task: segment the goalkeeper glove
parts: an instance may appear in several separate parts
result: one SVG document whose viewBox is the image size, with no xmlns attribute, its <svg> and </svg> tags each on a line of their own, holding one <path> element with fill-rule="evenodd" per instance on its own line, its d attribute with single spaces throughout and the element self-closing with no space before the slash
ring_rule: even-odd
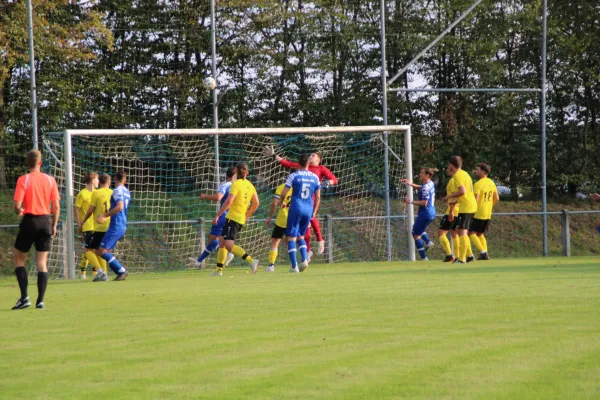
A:
<svg viewBox="0 0 600 400">
<path fill-rule="evenodd" d="M 274 157 L 276 156 L 274 148 L 272 145 L 267 145 L 269 146 L 266 146 L 263 153 L 267 156 Z"/>
<path fill-rule="evenodd" d="M 326 188 L 333 186 L 331 185 L 331 181 L 327 180 L 323 180 L 321 183 L 321 187 Z"/>
</svg>

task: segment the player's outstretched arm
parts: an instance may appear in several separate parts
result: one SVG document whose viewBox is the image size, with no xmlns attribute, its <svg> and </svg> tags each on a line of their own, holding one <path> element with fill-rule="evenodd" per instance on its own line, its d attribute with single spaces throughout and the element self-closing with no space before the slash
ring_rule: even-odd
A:
<svg viewBox="0 0 600 400">
<path fill-rule="evenodd" d="M 593 195 L 592 193 L 590 197 L 595 200 L 600 200 L 600 194 L 594 193 Z"/>
<path fill-rule="evenodd" d="M 223 193 L 218 192 L 212 195 L 203 194 L 200 194 L 200 198 L 203 200 L 208 200 L 218 202 L 224 197 Z"/>
<path fill-rule="evenodd" d="M 415 184 L 410 181 L 409 180 L 405 178 L 406 179 L 402 179 L 401 182 L 407 185 L 413 187 L 411 188 L 419 189 L 423 186 L 421 185 Z"/>
<path fill-rule="evenodd" d="M 273 146 L 270 145 L 265 147 L 265 149 L 264 154 L 268 156 L 272 157 L 277 161 L 284 167 L 289 169 L 290 168 L 300 168 L 300 167 L 299 163 L 291 162 L 281 157 L 276 154 Z"/>
</svg>

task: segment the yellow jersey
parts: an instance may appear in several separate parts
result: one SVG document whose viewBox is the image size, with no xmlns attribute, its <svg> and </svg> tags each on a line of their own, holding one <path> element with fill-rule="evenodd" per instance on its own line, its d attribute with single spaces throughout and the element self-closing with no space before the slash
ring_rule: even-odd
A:
<svg viewBox="0 0 600 400">
<path fill-rule="evenodd" d="M 490 179 L 486 177 L 477 181 L 474 186 L 474 191 L 475 195 L 478 195 L 477 204 L 477 211 L 474 218 L 483 220 L 487 220 L 491 219 L 493 207 L 493 202 L 497 188 L 494 182 Z"/>
<path fill-rule="evenodd" d="M 257 194 L 255 187 L 246 179 L 237 179 L 231 186 L 229 194 L 235 196 L 233 201 L 229 208 L 227 219 L 231 220 L 243 225 L 246 221 L 246 214 L 252 198 L 254 194 Z"/>
<path fill-rule="evenodd" d="M 291 198 L 292 192 L 292 188 L 290 188 L 286 195 L 286 197 L 282 200 L 280 198 L 282 192 L 285 186 L 285 183 L 278 186 L 274 194 L 274 198 L 280 199 L 280 205 L 282 201 L 285 206 L 285 208 L 280 208 L 275 221 L 275 225 L 276 225 L 282 228 L 287 228 L 287 222 L 289 210 L 289 205 Z"/>
<path fill-rule="evenodd" d="M 458 203 L 460 207 L 460 213 L 476 213 L 477 209 L 477 203 L 474 196 L 473 187 L 473 183 L 472 179 L 468 173 L 461 169 L 456 172 L 453 178 L 455 182 L 457 189 L 462 185 L 465 189 L 465 194 L 458 198 Z"/>
<path fill-rule="evenodd" d="M 79 208 L 79 214 L 80 220 L 83 220 L 89 209 L 91 202 L 93 191 L 88 190 L 87 188 L 83 188 L 77 195 L 75 203 L 75 207 Z M 83 232 L 94 231 L 94 220 L 91 216 L 81 227 Z"/>
<path fill-rule="evenodd" d="M 446 187 L 446 196 L 450 195 L 458 190 L 458 186 L 455 183 L 455 181 L 453 177 L 449 180 L 449 181 Z M 459 206 L 457 203 L 454 209 L 453 214 L 456 218 L 459 212 Z M 450 211 L 450 207 L 449 205 L 446 209 L 445 214 L 449 215 Z M 457 199 L 451 199 L 451 201 L 455 201 Z"/>
<path fill-rule="evenodd" d="M 94 231 L 99 232 L 105 232 L 108 230 L 110 223 L 110 218 L 107 218 L 104 223 L 100 224 L 96 221 L 98 217 L 106 213 L 110 210 L 110 200 L 113 192 L 114 191 L 108 188 L 99 188 L 93 192 L 91 200 L 91 205 L 95 207 L 93 216 L 89 218 L 94 218 Z"/>
</svg>

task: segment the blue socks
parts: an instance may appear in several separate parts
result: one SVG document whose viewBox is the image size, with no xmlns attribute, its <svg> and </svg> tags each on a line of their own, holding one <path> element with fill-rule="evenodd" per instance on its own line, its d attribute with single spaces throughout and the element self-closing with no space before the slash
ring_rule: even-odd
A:
<svg viewBox="0 0 600 400">
<path fill-rule="evenodd" d="M 428 233 L 423 233 L 421 236 L 421 238 L 424 242 L 425 244 L 429 244 L 431 241 L 427 234 Z"/>
<path fill-rule="evenodd" d="M 288 253 L 291 263 L 293 269 L 297 268 L 297 255 L 296 242 L 292 241 L 288 241 Z"/>
<path fill-rule="evenodd" d="M 597 229 L 597 230 L 600 235 L 600 225 L 598 225 L 596 229 Z"/>
<path fill-rule="evenodd" d="M 208 244 L 205 249 L 202 253 L 197 259 L 198 262 L 201 262 L 207 258 L 213 251 L 217 249 L 219 245 L 219 240 L 215 239 Z"/>
<path fill-rule="evenodd" d="M 119 275 L 125 272 L 126 270 L 119 262 L 116 258 L 115 256 L 108 252 L 105 252 L 101 257 L 105 260 L 110 268 L 118 275 Z"/>
<path fill-rule="evenodd" d="M 299 250 L 301 256 L 301 260 L 304 262 L 306 259 L 307 261 L 307 245 L 305 240 L 303 239 L 297 239 L 298 250 Z"/>
<path fill-rule="evenodd" d="M 415 241 L 416 247 L 422 259 L 426 258 L 426 255 L 424 241 L 421 239 L 415 239 Z"/>
</svg>

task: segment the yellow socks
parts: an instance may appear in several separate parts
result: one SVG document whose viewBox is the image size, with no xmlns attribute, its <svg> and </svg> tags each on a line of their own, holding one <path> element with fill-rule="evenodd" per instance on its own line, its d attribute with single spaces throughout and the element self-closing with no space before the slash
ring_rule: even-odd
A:
<svg viewBox="0 0 600 400">
<path fill-rule="evenodd" d="M 439 237 L 439 241 L 443 250 L 447 256 L 448 256 L 452 255 L 452 251 L 450 243 L 446 235 L 443 235 Z"/>
<path fill-rule="evenodd" d="M 488 248 L 487 241 L 484 235 L 482 233 L 482 235 L 478 237 L 479 241 L 480 241 L 483 248 L 486 253 L 488 252 Z"/>
<path fill-rule="evenodd" d="M 470 241 L 468 236 L 466 236 L 467 238 L 467 251 L 466 256 L 469 257 L 473 257 L 473 253 L 472 248 L 471 241 Z"/>
<path fill-rule="evenodd" d="M 464 236 L 459 236 L 460 248 L 459 259 L 466 262 L 466 258 L 468 250 L 469 244 L 469 239 L 467 235 L 462 235 Z"/>
<path fill-rule="evenodd" d="M 108 265 L 106 260 L 105 260 L 101 257 L 96 256 L 99 262 L 100 266 L 104 272 L 107 272 Z"/>
<path fill-rule="evenodd" d="M 85 252 L 85 257 L 89 263 L 90 264 L 92 265 L 93 269 L 98 270 L 96 269 L 101 268 L 101 266 L 97 256 L 93 251 L 89 250 Z"/>
<path fill-rule="evenodd" d="M 458 259 L 460 258 L 461 245 L 460 238 L 459 236 L 453 236 L 452 238 L 453 242 L 454 252 L 455 257 Z"/>
<path fill-rule="evenodd" d="M 217 266 L 218 268 L 222 268 L 226 260 L 228 253 L 228 252 L 226 248 L 220 248 L 218 249 L 217 258 Z"/>
<path fill-rule="evenodd" d="M 469 237 L 472 243 L 474 244 L 478 251 L 483 252 L 485 252 L 485 249 L 482 244 L 479 237 L 475 234 L 474 233 L 469 236 Z"/>
<path fill-rule="evenodd" d="M 269 264 L 275 264 L 278 254 L 278 249 L 276 248 L 272 248 L 269 252 Z"/>
<path fill-rule="evenodd" d="M 245 250 L 240 247 L 236 245 L 234 245 L 231 251 L 236 257 L 239 257 L 245 260 L 248 264 L 252 264 L 253 260 L 253 258 L 245 252 Z"/>
</svg>

